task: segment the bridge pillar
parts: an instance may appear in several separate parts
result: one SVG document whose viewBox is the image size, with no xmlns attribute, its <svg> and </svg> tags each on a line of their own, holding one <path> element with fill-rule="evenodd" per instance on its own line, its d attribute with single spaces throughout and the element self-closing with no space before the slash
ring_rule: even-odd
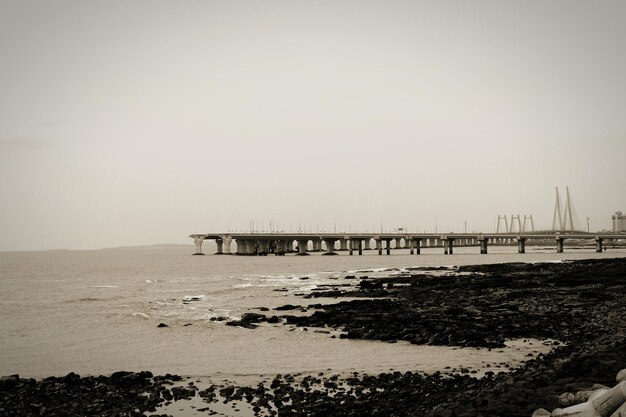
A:
<svg viewBox="0 0 626 417">
<path fill-rule="evenodd" d="M 259 252 L 259 242 L 256 240 L 249 240 L 248 243 L 248 249 L 250 254 L 253 255 L 257 255 Z"/>
<path fill-rule="evenodd" d="M 518 248 L 518 253 L 523 254 L 525 253 L 525 246 L 526 238 L 519 237 L 517 238 Z"/>
<path fill-rule="evenodd" d="M 391 241 L 390 239 L 386 239 L 385 241 L 386 245 L 386 254 L 389 255 L 390 255 L 391 247 Z"/>
<path fill-rule="evenodd" d="M 247 242 L 245 239 L 236 239 L 236 243 L 237 247 L 236 254 L 239 255 L 248 255 Z"/>
<path fill-rule="evenodd" d="M 348 250 L 347 246 L 348 240 L 344 238 L 340 238 L 342 239 L 339 239 L 340 243 L 340 251 L 344 251 Z"/>
<path fill-rule="evenodd" d="M 557 249 L 557 253 L 563 253 L 564 242 L 564 238 L 557 238 L 555 239 L 556 241 Z"/>
<path fill-rule="evenodd" d="M 414 241 L 408 239 L 404 241 L 409 243 L 410 254 L 413 255 L 414 253 Z"/>
<path fill-rule="evenodd" d="M 232 238 L 228 236 L 222 238 L 223 243 L 222 250 L 223 254 L 230 255 L 231 253 L 231 246 Z"/>
<path fill-rule="evenodd" d="M 353 254 L 354 246 L 355 246 L 354 242 L 356 242 L 352 239 L 350 239 L 348 243 L 349 251 L 349 255 L 352 256 Z"/>
<path fill-rule="evenodd" d="M 364 250 L 371 250 L 371 238 L 366 238 L 364 241 Z"/>
<path fill-rule="evenodd" d="M 406 249 L 410 249 L 411 245 L 410 239 L 408 237 L 404 237 L 404 244 L 403 248 Z"/>
<path fill-rule="evenodd" d="M 326 253 L 322 254 L 325 255 L 336 255 L 335 248 L 335 239 L 324 239 L 324 243 L 326 244 Z"/>
<path fill-rule="evenodd" d="M 312 242 L 313 246 L 313 250 L 314 252 L 318 252 L 322 250 L 322 240 L 320 239 L 313 239 Z"/>
<path fill-rule="evenodd" d="M 378 255 L 382 255 L 382 240 L 380 239 L 375 239 L 375 247 L 378 251 Z"/>
<path fill-rule="evenodd" d="M 216 242 L 217 250 L 216 255 L 220 255 L 223 254 L 223 240 L 221 239 L 216 239 L 215 242 Z"/>
<path fill-rule="evenodd" d="M 274 254 L 277 256 L 281 256 L 285 254 L 286 250 L 286 241 L 282 240 L 275 240 L 274 243 Z"/>
<path fill-rule="evenodd" d="M 204 253 L 202 251 L 202 246 L 204 238 L 200 236 L 195 236 L 193 237 L 196 248 L 196 250 L 194 254 L 192 255 L 204 255 Z"/>
<path fill-rule="evenodd" d="M 416 254 L 419 255 L 421 252 L 420 248 L 422 239 L 412 239 L 412 245 L 414 249 Z"/>
<path fill-rule="evenodd" d="M 487 254 L 488 252 L 488 238 L 479 238 L 478 240 L 480 247 L 480 253 L 483 254 Z"/>
<path fill-rule="evenodd" d="M 353 256 L 353 251 L 358 250 L 358 255 L 362 255 L 362 240 L 360 239 L 350 239 L 349 244 L 349 254 Z"/>
<path fill-rule="evenodd" d="M 258 241 L 258 249 L 257 254 L 262 255 L 267 255 L 269 252 L 269 244 L 270 244 L 269 240 L 264 239 Z"/>
<path fill-rule="evenodd" d="M 596 252 L 601 253 L 603 250 L 603 239 L 597 238 L 595 239 L 596 247 Z"/>
<path fill-rule="evenodd" d="M 231 238 L 217 238 L 216 241 L 217 250 L 216 255 L 221 255 L 225 253 L 230 255 L 230 242 Z M 227 244 L 225 249 L 224 246 L 225 240 Z M 225 252 L 224 253 L 224 249 L 227 251 Z"/>
<path fill-rule="evenodd" d="M 395 238 L 395 249 L 399 249 L 402 248 L 401 242 L 401 238 Z"/>
<path fill-rule="evenodd" d="M 304 240 L 298 240 L 298 255 L 309 255 L 309 253 L 307 253 L 308 245 L 308 239 Z"/>
<path fill-rule="evenodd" d="M 443 241 L 444 250 L 444 254 L 446 255 L 450 254 L 451 256 L 453 253 L 453 248 L 454 238 L 444 238 Z"/>
</svg>

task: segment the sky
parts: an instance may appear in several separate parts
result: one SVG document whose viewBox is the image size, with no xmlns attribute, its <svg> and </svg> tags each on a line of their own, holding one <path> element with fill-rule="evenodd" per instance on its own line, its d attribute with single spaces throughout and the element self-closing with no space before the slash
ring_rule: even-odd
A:
<svg viewBox="0 0 626 417">
<path fill-rule="evenodd" d="M 59 1 L 0 0 L 0 251 L 95 248 L 168 243 L 191 243 L 188 234 L 255 229 L 371 231 L 404 227 L 412 231 L 492 231 L 497 215 L 532 214 L 536 228 L 551 228 L 557 185 L 563 195 L 568 185 L 582 230 L 588 216 L 591 230 L 609 229 L 613 212 L 626 209 L 626 11 L 625 1 L 339 1 L 159 1 Z"/>
</svg>

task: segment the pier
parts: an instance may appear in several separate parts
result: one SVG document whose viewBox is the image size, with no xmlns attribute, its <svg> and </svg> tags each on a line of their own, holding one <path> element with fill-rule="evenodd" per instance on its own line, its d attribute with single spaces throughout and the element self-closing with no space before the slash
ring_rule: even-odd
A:
<svg viewBox="0 0 626 417">
<path fill-rule="evenodd" d="M 312 252 L 324 252 L 323 255 L 336 255 L 340 252 L 346 252 L 350 255 L 362 255 L 364 251 L 375 250 L 380 255 L 390 255 L 392 250 L 407 249 L 411 255 L 419 255 L 422 248 L 442 248 L 445 255 L 453 255 L 455 247 L 478 247 L 481 254 L 487 254 L 490 245 L 511 246 L 516 245 L 520 254 L 525 253 L 527 244 L 531 241 L 540 242 L 544 244 L 552 242 L 555 246 L 556 252 L 563 253 L 565 240 L 594 241 L 596 252 L 602 252 L 606 242 L 613 242 L 626 239 L 626 233 L 612 233 L 560 232 L 546 231 L 542 232 L 506 233 L 449 233 L 445 234 L 429 233 L 284 233 L 277 232 L 269 233 L 258 232 L 244 233 L 215 233 L 190 235 L 196 246 L 196 255 L 202 255 L 202 245 L 205 240 L 215 240 L 217 248 L 216 255 L 227 255 L 231 254 L 248 256 L 255 255 L 261 256 L 271 254 L 280 256 L 290 253 L 306 256 Z M 233 252 L 233 242 L 235 247 Z"/>
</svg>

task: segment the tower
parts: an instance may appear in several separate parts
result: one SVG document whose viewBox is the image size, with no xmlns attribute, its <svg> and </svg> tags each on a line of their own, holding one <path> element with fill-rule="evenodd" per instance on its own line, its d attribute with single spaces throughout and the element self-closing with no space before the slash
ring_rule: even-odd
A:
<svg viewBox="0 0 626 417">
<path fill-rule="evenodd" d="M 566 199 L 565 206 L 563 209 L 563 214 L 561 211 L 561 201 L 559 193 L 558 187 L 556 187 L 556 197 L 553 218 L 552 231 L 574 231 L 574 222 L 572 212 L 572 205 L 568 186 L 566 188 Z"/>
</svg>

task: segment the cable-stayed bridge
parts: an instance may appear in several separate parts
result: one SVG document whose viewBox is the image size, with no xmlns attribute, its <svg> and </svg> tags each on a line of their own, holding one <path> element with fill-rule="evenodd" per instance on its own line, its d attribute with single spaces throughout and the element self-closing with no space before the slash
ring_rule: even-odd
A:
<svg viewBox="0 0 626 417">
<path fill-rule="evenodd" d="M 346 251 L 351 255 L 369 250 L 377 250 L 379 255 L 385 254 L 390 255 L 392 250 L 409 249 L 409 254 L 419 254 L 422 248 L 442 247 L 445 254 L 453 254 L 454 246 L 479 246 L 481 254 L 487 254 L 489 245 L 517 245 L 519 253 L 525 253 L 527 242 L 554 242 L 557 253 L 563 253 L 565 240 L 594 241 L 597 252 L 602 252 L 604 241 L 626 240 L 626 232 L 610 233 L 612 232 L 592 233 L 576 230 L 577 218 L 568 187 L 566 187 L 565 205 L 561 201 L 559 191 L 557 186 L 552 228 L 550 231 L 534 231 L 533 215 L 524 215 L 522 223 L 521 215 L 511 215 L 510 220 L 504 215 L 499 215 L 495 233 L 409 233 L 400 229 L 394 232 L 384 233 L 333 232 L 325 233 L 258 232 L 194 234 L 190 235 L 196 245 L 196 254 L 201 255 L 203 240 L 215 240 L 218 254 L 257 255 L 283 255 L 291 253 L 306 255 L 312 252 L 324 252 L 324 255 L 337 255 L 337 252 Z M 236 248 L 233 252 L 231 246 L 234 241 Z"/>
<path fill-rule="evenodd" d="M 517 245 L 519 253 L 524 253 L 528 241 L 554 242 L 557 252 L 563 252 L 565 240 L 595 241 L 596 251 L 601 253 L 604 241 L 626 240 L 626 233 L 595 233 L 577 232 L 539 231 L 537 232 L 511 233 L 449 233 L 445 234 L 429 233 L 408 233 L 404 232 L 382 233 L 261 233 L 254 232 L 246 233 L 224 233 L 192 234 L 196 247 L 196 254 L 202 254 L 202 245 L 205 240 L 215 240 L 218 254 L 255 255 L 283 255 L 291 253 L 306 255 L 312 252 L 324 252 L 324 255 L 337 255 L 337 252 L 345 251 L 352 255 L 357 252 L 360 256 L 365 250 L 377 250 L 379 255 L 390 254 L 392 250 L 409 249 L 409 254 L 420 254 L 420 249 L 438 247 L 443 248 L 445 254 L 453 254 L 454 246 L 475 246 L 480 248 L 480 253 L 487 254 L 489 245 Z M 237 246 L 233 252 L 232 243 Z"/>
</svg>

